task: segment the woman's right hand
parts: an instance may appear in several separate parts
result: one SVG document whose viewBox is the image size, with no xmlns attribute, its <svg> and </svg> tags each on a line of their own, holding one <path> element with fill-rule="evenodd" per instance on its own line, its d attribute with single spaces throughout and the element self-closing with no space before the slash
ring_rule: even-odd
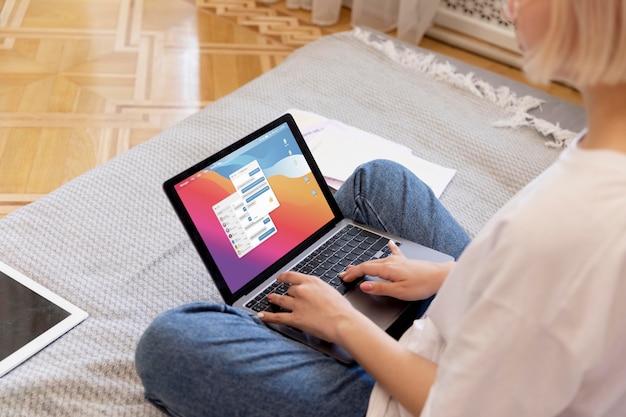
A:
<svg viewBox="0 0 626 417">
<path fill-rule="evenodd" d="M 389 245 L 392 254 L 386 258 L 364 262 L 360 264 L 348 266 L 347 270 L 340 274 L 341 279 L 348 283 L 366 275 L 380 278 L 384 281 L 366 280 L 360 284 L 360 289 L 367 294 L 388 296 L 403 300 L 412 301 L 426 299 L 437 292 L 456 262 L 451 261 L 444 263 L 407 259 L 396 245 L 390 240 Z"/>
</svg>

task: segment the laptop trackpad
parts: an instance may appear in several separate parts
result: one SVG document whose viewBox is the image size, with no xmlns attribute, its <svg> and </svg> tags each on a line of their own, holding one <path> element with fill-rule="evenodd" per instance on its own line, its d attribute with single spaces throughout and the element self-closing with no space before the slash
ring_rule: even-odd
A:
<svg viewBox="0 0 626 417">
<path fill-rule="evenodd" d="M 373 295 L 362 292 L 358 286 L 354 290 L 346 294 L 346 297 L 355 308 L 366 315 L 383 330 L 387 330 L 398 318 L 404 310 L 408 307 L 410 303 L 406 301 L 400 300 L 390 297 Z M 366 278 L 376 280 L 376 278 L 371 278 Z"/>
</svg>

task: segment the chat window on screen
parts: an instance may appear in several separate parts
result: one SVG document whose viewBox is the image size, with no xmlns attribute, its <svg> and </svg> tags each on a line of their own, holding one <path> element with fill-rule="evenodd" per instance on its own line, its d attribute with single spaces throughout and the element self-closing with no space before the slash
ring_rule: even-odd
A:
<svg viewBox="0 0 626 417">
<path fill-rule="evenodd" d="M 213 210 L 218 218 L 223 229 L 238 257 L 242 257 L 261 244 L 278 231 L 269 214 L 280 206 L 279 202 L 258 162 L 253 161 L 234 172 L 229 177 L 235 188 L 236 192 L 214 205 Z"/>
</svg>

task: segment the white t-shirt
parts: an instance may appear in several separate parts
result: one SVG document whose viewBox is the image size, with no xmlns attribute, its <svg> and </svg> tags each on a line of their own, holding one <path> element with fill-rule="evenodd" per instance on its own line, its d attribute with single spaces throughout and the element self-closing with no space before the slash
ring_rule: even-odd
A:
<svg viewBox="0 0 626 417">
<path fill-rule="evenodd" d="M 425 318 L 416 322 L 400 340 L 408 347 L 439 364 L 437 375 L 421 417 L 479 416 L 483 417 L 626 416 L 626 155 L 616 152 L 583 150 L 574 144 L 560 156 L 557 162 L 513 198 L 487 225 L 466 250 L 442 287 Z M 372 393 L 367 416 L 403 417 L 411 415 L 377 385 Z"/>
</svg>

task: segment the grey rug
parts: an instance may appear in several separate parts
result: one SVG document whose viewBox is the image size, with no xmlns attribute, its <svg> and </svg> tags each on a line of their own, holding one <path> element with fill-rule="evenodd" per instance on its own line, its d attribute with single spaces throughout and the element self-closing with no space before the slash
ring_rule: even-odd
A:
<svg viewBox="0 0 626 417">
<path fill-rule="evenodd" d="M 470 234 L 475 235 L 501 205 L 556 158 L 560 150 L 545 145 L 582 127 L 583 110 L 489 73 L 453 61 L 446 78 L 413 64 L 412 53 L 424 53 L 417 48 L 392 41 L 380 34 L 359 30 L 326 37 L 296 51 L 280 66 L 149 141 L 83 175 L 40 200 L 0 220 L 0 259 L 89 312 L 91 318 L 0 380 L 0 415 L 7 416 L 157 416 L 162 415 L 143 399 L 141 384 L 135 373 L 133 359 L 135 346 L 144 329 L 159 312 L 186 302 L 221 299 L 162 192 L 161 183 L 178 172 L 259 127 L 291 107 L 308 110 L 372 132 L 411 147 L 416 155 L 459 171 L 441 198 Z M 512 107 L 476 92 L 477 84 L 484 90 L 506 84 L 511 91 L 503 96 L 517 104 Z M 540 134 L 528 115 L 559 124 L 552 138 Z M 526 95 L 543 100 L 543 105 L 530 112 L 518 101 Z M 516 116 L 518 129 L 498 127 L 493 124 Z M 449 75 L 456 74 L 471 80 L 470 84 L 452 82 Z M 447 57 L 425 58 L 445 64 Z"/>
</svg>

